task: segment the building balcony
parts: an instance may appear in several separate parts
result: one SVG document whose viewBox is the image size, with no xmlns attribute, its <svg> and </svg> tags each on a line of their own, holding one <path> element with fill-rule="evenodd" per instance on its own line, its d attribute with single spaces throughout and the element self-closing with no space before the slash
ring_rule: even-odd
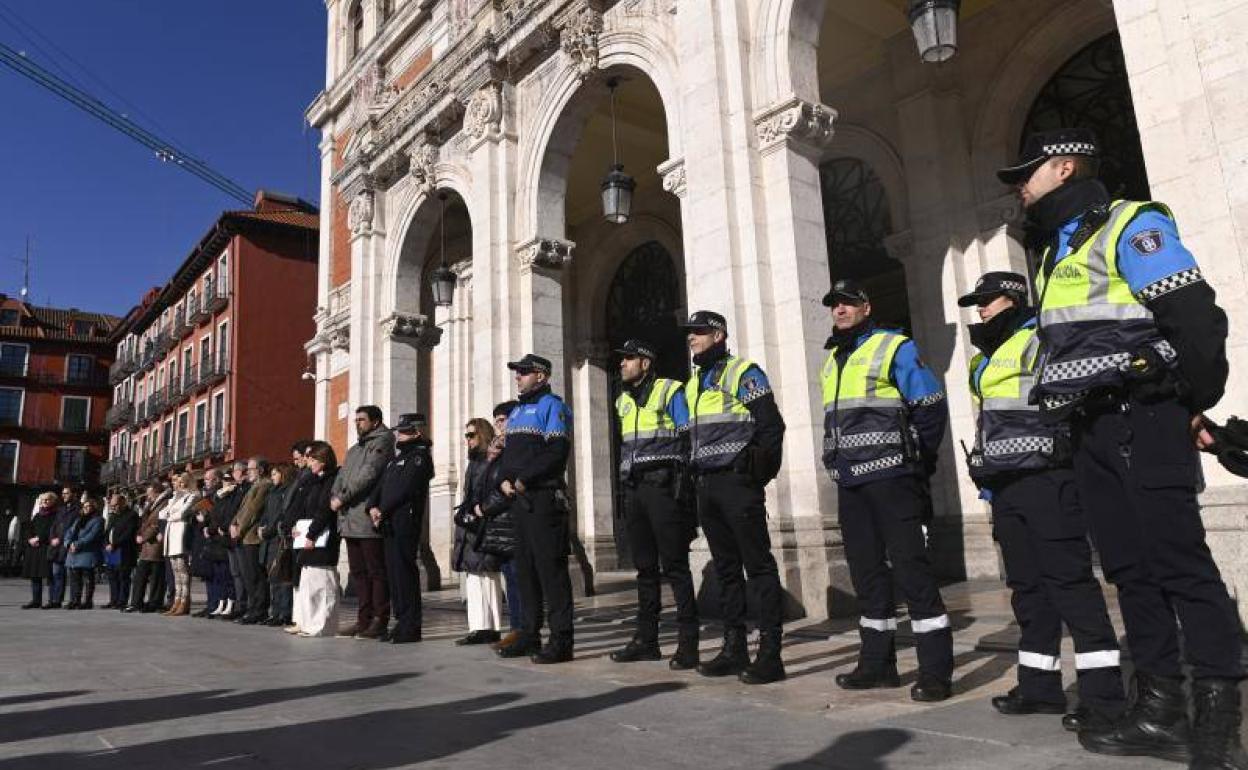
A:
<svg viewBox="0 0 1248 770">
<path fill-rule="evenodd" d="M 218 285 L 213 281 L 207 281 L 202 299 L 202 303 L 207 312 L 211 314 L 215 314 L 225 309 L 228 304 L 228 288 Z"/>
<path fill-rule="evenodd" d="M 200 432 L 195 436 L 192 444 L 191 459 L 193 461 L 201 460 L 210 455 L 210 435 L 206 432 Z"/>
<path fill-rule="evenodd" d="M 201 302 L 195 294 L 188 294 L 186 301 L 186 319 L 188 326 L 192 328 L 201 324 L 209 319 L 210 315 L 205 304 Z"/>
<path fill-rule="evenodd" d="M 130 483 L 131 470 L 130 465 L 127 461 L 120 459 L 106 461 L 101 467 L 100 472 L 100 482 L 105 485 L 122 484 Z"/>
<path fill-rule="evenodd" d="M 120 401 L 109 408 L 106 413 L 105 420 L 106 427 L 110 430 L 116 429 L 132 421 L 134 416 L 134 405 L 132 401 L 124 400 L 126 401 Z"/>
<path fill-rule="evenodd" d="M 114 385 L 124 380 L 137 369 L 137 363 L 133 356 L 126 356 L 115 361 L 110 365 L 108 373 L 108 381 L 110 385 Z"/>
<path fill-rule="evenodd" d="M 201 361 L 198 385 L 200 389 L 210 387 L 224 380 L 228 372 L 228 354 L 219 354 L 207 362 Z"/>
<path fill-rule="evenodd" d="M 149 415 L 154 419 L 158 419 L 165 410 L 168 404 L 168 398 L 166 390 L 162 388 L 152 393 L 148 399 L 148 407 Z"/>
<path fill-rule="evenodd" d="M 180 341 L 192 327 L 187 321 L 185 308 L 177 310 L 174 314 L 170 330 L 170 337 L 176 342 Z"/>
<path fill-rule="evenodd" d="M 184 365 L 180 380 L 181 393 L 188 396 L 194 392 L 198 383 L 198 367 L 194 364 Z"/>
<path fill-rule="evenodd" d="M 86 372 L 60 371 L 32 371 L 27 375 L 27 379 L 35 384 L 47 386 L 60 386 L 76 388 L 105 389 L 111 386 L 106 372 L 101 369 L 94 369 Z"/>
<path fill-rule="evenodd" d="M 101 426 L 93 426 L 88 424 L 51 417 L 31 417 L 23 420 L 21 424 L 22 428 L 42 433 L 60 434 L 78 436 L 85 436 L 105 433 L 105 428 Z"/>
</svg>

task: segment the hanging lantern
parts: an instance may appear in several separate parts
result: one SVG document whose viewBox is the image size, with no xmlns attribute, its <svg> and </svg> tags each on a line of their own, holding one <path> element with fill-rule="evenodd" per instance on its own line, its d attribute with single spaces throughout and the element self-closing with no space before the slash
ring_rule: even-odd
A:
<svg viewBox="0 0 1248 770">
<path fill-rule="evenodd" d="M 632 177 L 625 173 L 619 159 L 615 106 L 615 95 L 619 82 L 619 78 L 611 78 L 607 83 L 611 93 L 611 119 L 613 158 L 613 163 L 601 186 L 601 190 L 604 218 L 609 222 L 615 224 L 625 224 L 630 217 L 632 201 L 636 183 Z"/>
<path fill-rule="evenodd" d="M 431 273 L 431 286 L 434 304 L 441 307 L 451 307 L 458 276 L 446 265 L 445 240 L 445 227 L 447 194 L 441 191 L 439 198 L 441 207 L 440 226 L 440 266 Z"/>
<path fill-rule="evenodd" d="M 957 53 L 957 28 L 960 0 L 910 0 L 908 15 L 914 37 L 922 60 L 929 63 L 941 63 L 950 59 Z"/>
</svg>

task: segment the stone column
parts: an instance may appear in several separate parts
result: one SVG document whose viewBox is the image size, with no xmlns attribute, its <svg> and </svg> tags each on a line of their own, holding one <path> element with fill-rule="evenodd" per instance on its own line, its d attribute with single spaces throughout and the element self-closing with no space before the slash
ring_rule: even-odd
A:
<svg viewBox="0 0 1248 770">
<path fill-rule="evenodd" d="M 765 230 L 773 310 L 769 322 L 775 326 L 775 342 L 768 372 L 786 421 L 785 462 L 772 494 L 772 514 L 779 528 L 780 561 L 789 589 L 811 614 L 856 612 L 851 602 L 835 602 L 836 597 L 847 599 L 853 595 L 841 555 L 835 486 L 822 466 L 823 417 L 820 376 L 829 321 L 822 300 L 830 281 L 818 162 L 832 141 L 835 111 L 823 105 L 808 103 L 794 97 L 755 113 L 755 121 L 761 164 L 761 199 L 765 207 Z"/>
<path fill-rule="evenodd" d="M 562 239 L 537 237 L 521 245 L 516 252 L 519 283 L 519 324 L 520 349 L 548 358 L 552 364 L 551 385 L 556 394 L 566 392 L 564 350 L 563 296 L 563 267 L 571 261 L 574 243 Z"/>
<path fill-rule="evenodd" d="M 1119 28 L 1152 196 L 1173 208 L 1184 243 L 1193 253 L 1231 321 L 1227 352 L 1232 373 L 1224 399 L 1210 415 L 1220 421 L 1243 410 L 1248 391 L 1248 285 L 1248 174 L 1248 117 L 1243 96 L 1244 50 L 1248 48 L 1248 27 L 1243 23 L 1244 3 L 1215 3 L 1202 0 L 1113 0 Z M 1209 544 L 1243 615 L 1248 615 L 1248 487 L 1203 455 L 1208 488 L 1201 497 Z"/>
<path fill-rule="evenodd" d="M 577 407 L 574 411 L 575 436 L 573 461 L 577 470 L 575 492 L 578 540 L 583 546 L 586 559 L 593 571 L 584 570 L 587 580 L 592 578 L 592 572 L 617 569 L 619 565 L 614 533 L 613 513 L 611 432 L 603 428 L 603 414 L 614 415 L 614 407 L 609 401 L 608 373 L 610 350 L 606 341 L 583 338 L 577 341 L 576 361 L 572 368 L 572 397 Z M 599 469 L 609 469 L 608 472 L 593 472 Z"/>
</svg>

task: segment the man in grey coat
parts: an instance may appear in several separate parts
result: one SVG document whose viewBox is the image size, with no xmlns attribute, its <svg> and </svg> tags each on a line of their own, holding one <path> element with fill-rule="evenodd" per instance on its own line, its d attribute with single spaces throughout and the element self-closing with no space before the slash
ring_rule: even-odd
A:
<svg viewBox="0 0 1248 770">
<path fill-rule="evenodd" d="M 367 510 L 367 501 L 387 464 L 394 455 L 395 441 L 393 433 L 384 425 L 382 412 L 377 406 L 360 406 L 355 413 L 355 424 L 358 440 L 348 451 L 331 490 L 330 507 L 337 512 L 339 532 L 346 542 L 350 574 L 359 602 L 357 624 L 341 633 L 363 639 L 376 639 L 386 632 L 389 623 L 390 609 L 383 541 Z"/>
</svg>

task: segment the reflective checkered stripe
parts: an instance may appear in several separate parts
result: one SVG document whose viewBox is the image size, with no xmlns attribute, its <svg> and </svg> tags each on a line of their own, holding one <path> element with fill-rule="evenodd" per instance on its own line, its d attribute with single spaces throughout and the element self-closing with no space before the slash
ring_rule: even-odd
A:
<svg viewBox="0 0 1248 770">
<path fill-rule="evenodd" d="M 1054 439 L 1050 437 L 1030 436 L 1022 436 L 987 442 L 984 446 L 984 455 L 988 458 L 996 458 L 1029 453 L 1052 453 L 1054 446 Z"/>
<path fill-rule="evenodd" d="M 750 443 L 753 438 L 756 426 L 745 404 L 737 396 L 744 373 L 754 364 L 748 360 L 728 355 L 720 365 L 720 370 L 711 387 L 703 390 L 701 386 L 702 373 L 696 365 L 684 388 L 690 411 L 690 422 L 688 432 L 690 439 L 690 463 L 693 468 L 704 471 L 730 468 L 736 458 Z"/>
<path fill-rule="evenodd" d="M 894 332 L 877 330 L 845 358 L 843 366 L 837 359 L 837 348 L 830 349 L 821 373 L 825 419 L 823 458 L 826 467 L 832 469 L 839 463 L 841 470 L 833 475 L 838 481 L 845 475 L 855 478 L 904 465 L 906 438 L 902 431 L 902 411 L 908 407 L 890 376 L 894 357 L 907 338 Z M 933 397 L 944 398 L 942 392 Z"/>
<path fill-rule="evenodd" d="M 1083 142 L 1067 142 L 1063 143 L 1057 143 L 1043 146 L 1043 152 L 1047 155 L 1051 157 L 1070 155 L 1086 155 L 1093 156 L 1097 155 L 1097 150 L 1094 144 Z"/>
<path fill-rule="evenodd" d="M 1045 349 L 1039 380 L 1036 386 L 1037 399 L 1044 411 L 1066 408 L 1082 399 L 1089 390 L 1102 387 L 1117 388 L 1125 386 L 1124 370 L 1142 347 L 1161 342 L 1160 334 L 1145 302 L 1202 279 L 1198 270 L 1183 271 L 1153 284 L 1135 296 L 1117 266 L 1117 244 L 1131 221 L 1143 211 L 1156 210 L 1170 217 L 1170 211 L 1160 203 L 1117 201 L 1111 206 L 1104 224 L 1068 256 L 1052 265 L 1047 252 L 1042 263 L 1047 267 L 1037 279 L 1041 304 L 1038 318 Z"/>
<path fill-rule="evenodd" d="M 683 461 L 681 440 L 675 424 L 668 411 L 672 399 L 680 390 L 683 384 L 666 378 L 657 378 L 651 386 L 644 405 L 638 405 L 630 393 L 624 392 L 617 398 L 616 407 L 621 432 L 620 465 L 621 476 L 626 477 L 632 470 L 640 470 L 657 465 Z"/>
</svg>

